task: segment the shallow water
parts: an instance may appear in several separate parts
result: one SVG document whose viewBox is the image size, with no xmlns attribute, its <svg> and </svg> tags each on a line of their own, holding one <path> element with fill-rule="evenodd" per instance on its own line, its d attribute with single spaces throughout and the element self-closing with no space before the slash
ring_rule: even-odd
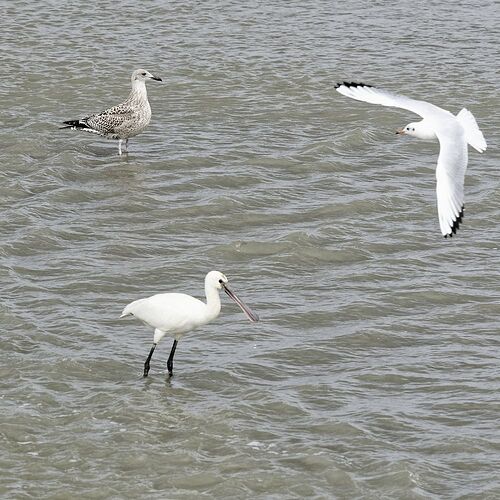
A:
<svg viewBox="0 0 500 500">
<path fill-rule="evenodd" d="M 498 324 L 500 310 L 499 263 L 498 44 L 500 20 L 495 2 L 475 1 L 450 9 L 450 3 L 324 2 L 130 2 L 70 3 L 4 2 L 1 40 L 3 52 L 1 162 L 1 361 L 0 492 L 3 498 L 407 498 L 500 498 L 499 355 Z M 466 184 L 466 217 L 457 237 L 442 239 L 437 221 L 434 176 L 438 145 L 397 138 L 393 130 L 415 119 L 410 113 L 352 101 L 335 92 L 334 83 L 345 79 L 363 81 L 436 103 L 456 113 L 466 105 L 475 115 L 490 146 L 482 156 L 471 149 Z M 181 291 L 201 297 L 205 272 L 223 270 L 240 296 L 261 315 L 262 322 L 252 325 L 225 297 L 219 320 L 183 338 L 176 352 L 174 379 L 165 379 L 170 340 L 162 342 L 154 355 L 149 379 L 142 379 L 142 366 L 152 342 L 152 331 L 133 319 L 117 319 L 127 302 L 161 291 Z M 165 79 L 147 86 L 154 117 L 147 131 L 130 141 L 130 154 L 118 158 L 116 142 L 56 129 L 60 122 L 114 105 L 127 95 L 131 71 L 142 66 Z"/>
</svg>

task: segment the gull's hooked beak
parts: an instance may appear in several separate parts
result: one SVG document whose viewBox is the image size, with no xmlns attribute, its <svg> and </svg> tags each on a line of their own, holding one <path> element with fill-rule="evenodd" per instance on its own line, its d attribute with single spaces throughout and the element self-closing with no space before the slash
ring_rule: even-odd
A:
<svg viewBox="0 0 500 500">
<path fill-rule="evenodd" d="M 162 79 L 161 78 L 153 75 L 149 78 L 156 81 L 160 81 L 161 83 Z"/>
<path fill-rule="evenodd" d="M 404 129 L 397 129 L 395 133 L 398 135 L 406 135 L 406 133 Z"/>
<path fill-rule="evenodd" d="M 259 316 L 250 309 L 225 283 L 222 283 L 222 287 L 224 291 L 241 309 L 248 319 L 252 322 L 259 322 Z"/>
</svg>

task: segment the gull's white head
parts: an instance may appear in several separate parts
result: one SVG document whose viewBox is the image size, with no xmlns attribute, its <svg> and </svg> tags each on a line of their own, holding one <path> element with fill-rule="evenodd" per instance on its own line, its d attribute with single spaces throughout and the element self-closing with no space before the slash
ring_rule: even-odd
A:
<svg viewBox="0 0 500 500">
<path fill-rule="evenodd" d="M 159 77 L 155 76 L 146 70 L 142 69 L 137 69 L 132 73 L 132 77 L 131 78 L 132 82 L 136 81 L 140 81 L 144 82 L 149 79 L 157 81 L 161 81 L 163 80 Z"/>
<path fill-rule="evenodd" d="M 426 140 L 433 140 L 437 138 L 434 129 L 430 127 L 423 120 L 419 122 L 414 122 L 410 123 L 403 128 L 396 131 L 396 134 L 403 135 L 407 135 Z"/>
</svg>

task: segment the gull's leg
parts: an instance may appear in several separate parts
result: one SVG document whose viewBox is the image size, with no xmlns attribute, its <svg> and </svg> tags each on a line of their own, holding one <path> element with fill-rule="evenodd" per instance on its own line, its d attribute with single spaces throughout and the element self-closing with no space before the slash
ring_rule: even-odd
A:
<svg viewBox="0 0 500 500">
<path fill-rule="evenodd" d="M 173 374 L 173 360 L 176 348 L 178 342 L 177 339 L 175 339 L 173 344 L 167 363 L 167 367 L 170 378 Z"/>
<path fill-rule="evenodd" d="M 146 377 L 147 377 L 150 369 L 150 361 L 152 357 L 154 351 L 157 345 L 158 344 L 154 343 L 146 360 L 144 364 L 144 372 L 143 376 Z"/>
<path fill-rule="evenodd" d="M 122 155 L 122 148 L 121 150 L 122 139 L 119 139 L 118 142 L 118 154 L 121 155 Z"/>
<path fill-rule="evenodd" d="M 125 152 L 128 152 L 128 145 L 129 139 L 127 138 L 125 142 Z"/>
</svg>

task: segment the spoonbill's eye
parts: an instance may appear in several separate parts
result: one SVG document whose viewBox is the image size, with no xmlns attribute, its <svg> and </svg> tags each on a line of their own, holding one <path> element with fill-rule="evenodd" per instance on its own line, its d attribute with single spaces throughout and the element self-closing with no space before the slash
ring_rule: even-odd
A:
<svg viewBox="0 0 500 500">
<path fill-rule="evenodd" d="M 408 131 L 410 131 L 410 128 L 408 127 L 405 129 Z"/>
<path fill-rule="evenodd" d="M 222 284 L 224 283 L 222 279 L 219 279 L 219 283 Z"/>
</svg>

